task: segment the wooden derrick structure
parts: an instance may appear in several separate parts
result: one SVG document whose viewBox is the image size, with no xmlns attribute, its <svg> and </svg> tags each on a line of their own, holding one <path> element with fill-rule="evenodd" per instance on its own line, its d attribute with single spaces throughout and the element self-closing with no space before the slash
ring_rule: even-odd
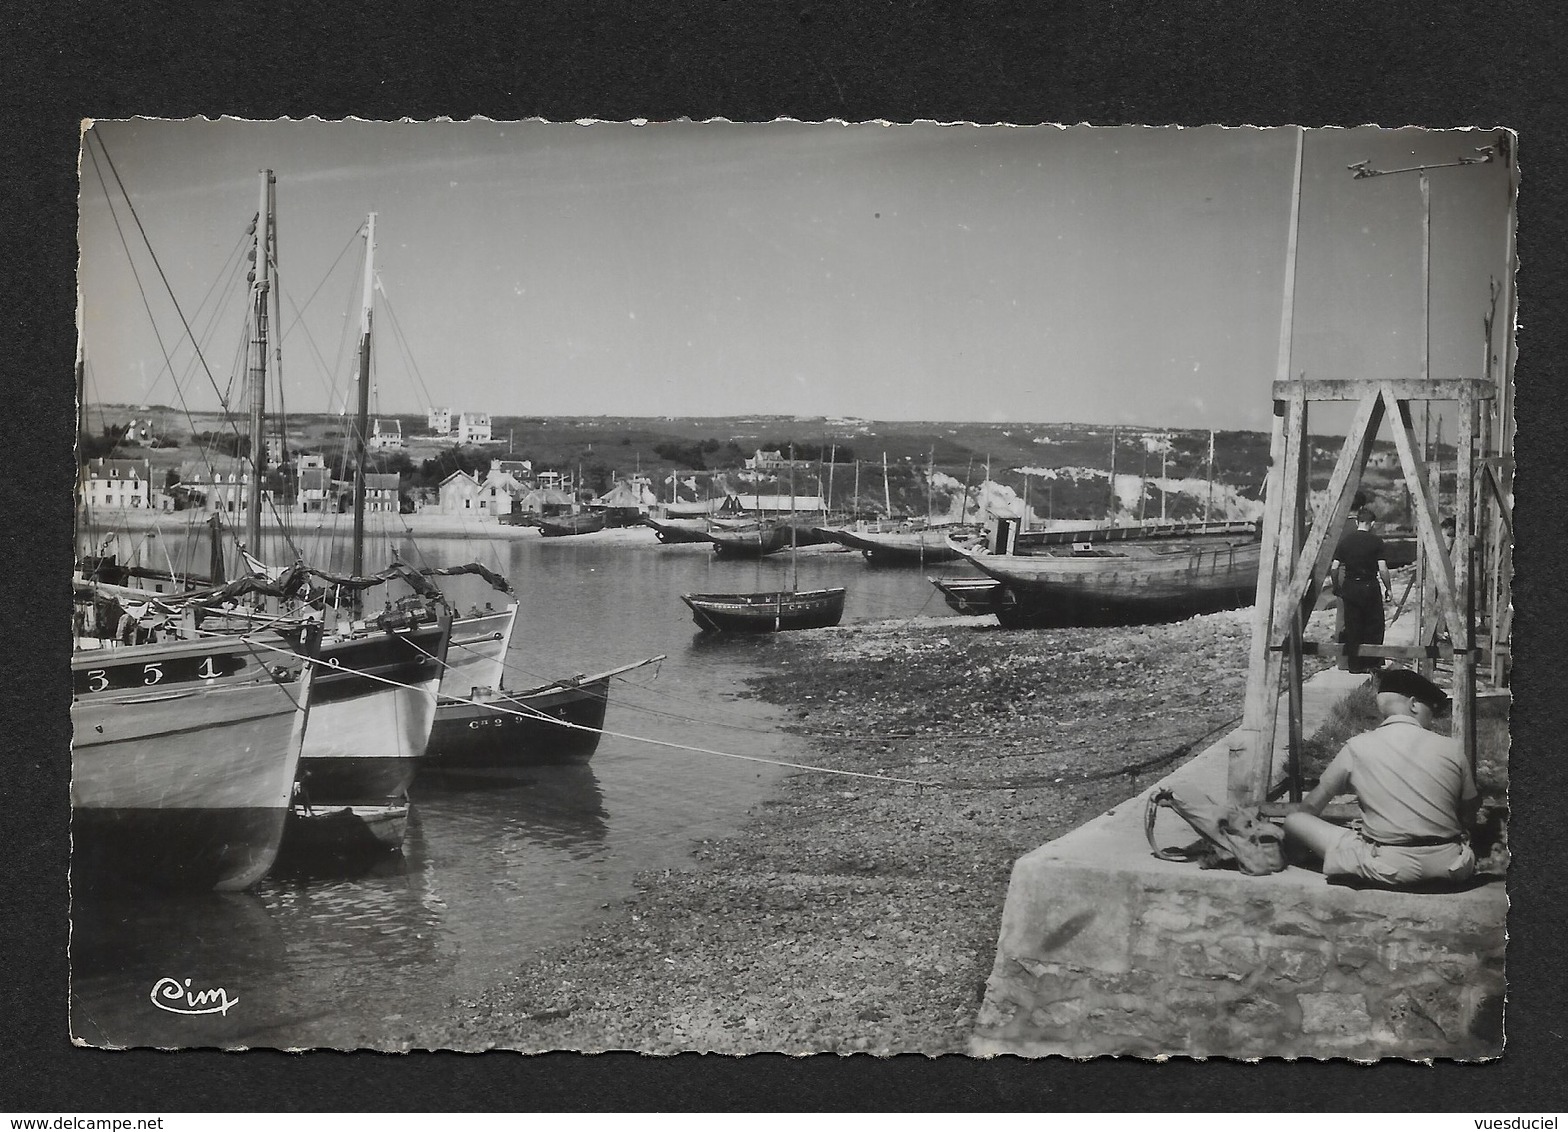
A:
<svg viewBox="0 0 1568 1132">
<path fill-rule="evenodd" d="M 1395 380 L 1287 380 L 1274 383 L 1274 420 L 1248 681 L 1242 726 L 1232 739 L 1228 781 L 1230 798 L 1237 803 L 1260 803 L 1279 793 L 1272 777 L 1282 676 L 1287 684 L 1289 755 L 1287 782 L 1292 800 L 1299 800 L 1303 656 L 1345 656 L 1342 644 L 1304 640 L 1304 622 L 1318 598 L 1379 428 L 1386 416 L 1412 503 L 1422 572 L 1433 598 L 1423 610 L 1415 643 L 1359 646 L 1357 655 L 1381 657 L 1428 669 L 1440 657 L 1452 663 L 1453 732 L 1474 766 L 1477 670 L 1485 671 L 1494 688 L 1507 684 L 1512 523 L 1510 504 L 1510 405 L 1499 394 L 1507 379 L 1399 379 Z M 1413 401 L 1457 402 L 1453 546 L 1445 541 L 1436 493 L 1437 474 L 1430 474 L 1411 423 Z M 1356 408 L 1319 509 L 1308 521 L 1308 407 L 1312 402 L 1356 402 Z"/>
</svg>

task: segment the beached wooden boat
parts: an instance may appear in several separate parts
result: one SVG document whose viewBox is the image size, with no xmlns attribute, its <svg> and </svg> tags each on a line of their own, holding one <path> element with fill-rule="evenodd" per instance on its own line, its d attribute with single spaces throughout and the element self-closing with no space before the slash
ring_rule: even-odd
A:
<svg viewBox="0 0 1568 1132">
<path fill-rule="evenodd" d="M 660 656 L 593 675 L 580 675 L 520 692 L 495 688 L 479 688 L 459 697 L 444 699 L 439 706 L 429 748 L 429 765 L 436 770 L 520 767 L 590 760 L 599 745 L 607 704 L 610 679 L 622 673 L 665 658 Z"/>
<path fill-rule="evenodd" d="M 955 560 L 961 556 L 949 540 L 975 534 L 974 528 L 951 526 L 927 526 L 921 525 L 880 531 L 873 528 L 821 528 L 826 537 L 845 546 L 862 552 L 870 565 L 918 565 Z"/>
<path fill-rule="evenodd" d="M 115 645 L 108 639 L 75 650 L 72 659 L 72 864 L 79 879 L 113 875 L 164 886 L 236 891 L 256 883 L 272 865 L 281 842 L 315 686 L 308 655 L 315 650 L 315 629 L 307 629 L 294 643 L 276 634 L 218 637 L 139 645 Z"/>
<path fill-rule="evenodd" d="M 582 511 L 572 514 L 537 518 L 535 522 L 544 537 L 564 537 L 592 533 L 605 529 L 606 517 L 603 511 Z"/>
<path fill-rule="evenodd" d="M 708 543 L 708 522 L 704 519 L 667 519 L 658 520 L 645 516 L 642 521 L 646 525 L 655 530 L 658 540 L 665 544 Z"/>
<path fill-rule="evenodd" d="M 933 577 L 928 579 L 943 596 L 948 606 L 959 614 L 975 616 L 995 614 L 1005 607 L 1017 605 L 1004 583 L 988 576 L 975 577 Z"/>
<path fill-rule="evenodd" d="M 719 557 L 738 558 L 754 558 L 776 553 L 791 547 L 791 529 L 784 523 L 766 522 L 728 530 L 715 528 L 708 532 L 707 538 L 714 546 L 715 555 Z"/>
<path fill-rule="evenodd" d="M 839 624 L 843 614 L 846 590 L 841 587 L 820 590 L 717 594 L 683 594 L 682 599 L 692 611 L 694 620 L 704 631 L 725 632 L 772 632 L 830 627 Z"/>
<path fill-rule="evenodd" d="M 1198 523 L 1147 525 L 1082 532 L 1050 532 L 1032 539 L 1027 553 L 993 554 L 954 545 L 962 556 L 1013 593 L 1021 616 L 1031 625 L 1099 625 L 1161 622 L 1250 605 L 1255 597 L 1261 548 L 1255 523 Z"/>
</svg>

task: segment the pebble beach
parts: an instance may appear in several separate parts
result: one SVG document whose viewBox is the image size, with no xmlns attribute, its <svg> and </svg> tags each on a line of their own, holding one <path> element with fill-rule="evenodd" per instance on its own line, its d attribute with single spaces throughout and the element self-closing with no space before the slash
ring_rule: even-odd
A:
<svg viewBox="0 0 1568 1132">
<path fill-rule="evenodd" d="M 522 959 L 514 978 L 452 1007 L 450 1029 L 436 1045 L 462 1049 L 753 1053 L 951 1053 L 964 1052 L 991 964 L 1013 859 L 1127 799 L 1234 725 L 1244 694 L 1249 610 L 1148 627 L 1003 631 L 984 618 L 919 618 L 776 636 L 761 643 L 766 673 L 754 683 L 758 696 L 788 709 L 815 766 L 882 778 L 802 771 L 789 774 L 735 836 L 697 844 L 686 867 L 639 874 L 635 893 L 611 921 L 572 944 Z"/>
</svg>

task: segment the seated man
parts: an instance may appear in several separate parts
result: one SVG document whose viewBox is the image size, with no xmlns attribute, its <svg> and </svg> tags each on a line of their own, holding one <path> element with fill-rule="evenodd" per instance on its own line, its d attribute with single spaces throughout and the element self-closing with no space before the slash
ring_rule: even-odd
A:
<svg viewBox="0 0 1568 1132">
<path fill-rule="evenodd" d="M 1428 730 L 1433 718 L 1448 706 L 1448 697 L 1435 684 L 1410 669 L 1388 669 L 1378 676 L 1377 706 L 1384 720 L 1378 728 L 1351 738 L 1326 769 L 1316 787 L 1284 821 L 1287 848 L 1305 849 L 1322 859 L 1326 877 L 1355 878 L 1388 887 L 1435 881 L 1462 882 L 1472 877 L 1476 863 L 1466 833 L 1480 802 L 1472 774 L 1458 743 Z M 1318 817 L 1333 797 L 1346 792 L 1355 794 L 1364 816 L 1359 831 L 1335 825 Z"/>
</svg>

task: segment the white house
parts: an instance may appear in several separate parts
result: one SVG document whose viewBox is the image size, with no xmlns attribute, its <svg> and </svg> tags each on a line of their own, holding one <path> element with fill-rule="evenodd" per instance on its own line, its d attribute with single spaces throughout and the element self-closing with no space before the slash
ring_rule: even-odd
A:
<svg viewBox="0 0 1568 1132">
<path fill-rule="evenodd" d="M 89 461 L 82 469 L 82 488 L 84 501 L 90 507 L 148 508 L 152 503 L 150 462 L 146 460 L 132 460 L 100 458 Z"/>
<path fill-rule="evenodd" d="M 372 433 L 367 439 L 367 446 L 375 451 L 403 447 L 403 439 L 401 431 L 401 423 L 398 419 L 385 420 L 378 418 L 374 420 Z"/>
<path fill-rule="evenodd" d="M 324 458 L 318 454 L 300 456 L 297 463 L 298 485 L 296 500 L 296 511 L 303 513 L 322 513 L 334 510 L 331 501 L 332 482 L 330 472 L 325 466 Z"/>
<path fill-rule="evenodd" d="M 511 513 L 514 508 L 514 501 L 523 498 L 527 491 L 524 485 L 500 467 L 500 461 L 492 461 L 489 469 L 483 476 L 476 478 L 461 471 L 454 472 L 441 482 L 439 490 L 439 509 L 443 514 L 473 517 L 477 519 L 494 519 Z"/>
<path fill-rule="evenodd" d="M 239 516 L 248 514 L 251 465 L 248 460 L 235 458 L 207 462 L 190 460 L 182 465 L 179 472 L 181 485 L 204 498 L 205 510 Z M 264 504 L 271 501 L 271 493 L 264 490 L 262 496 Z"/>
<path fill-rule="evenodd" d="M 427 416 L 427 427 L 429 432 L 438 436 L 448 436 L 452 430 L 451 412 L 449 408 L 430 407 Z"/>
<path fill-rule="evenodd" d="M 365 513 L 397 513 L 399 509 L 398 491 L 399 477 L 397 473 L 371 473 L 367 472 L 364 477 L 365 501 Z"/>
<path fill-rule="evenodd" d="M 491 439 L 491 421 L 488 413 L 474 412 L 460 413 L 457 430 L 459 443 L 464 445 L 489 443 Z"/>
<path fill-rule="evenodd" d="M 792 467 L 807 468 L 815 466 L 816 461 L 802 460 L 791 460 L 777 450 L 765 451 L 757 448 L 754 456 L 744 460 L 744 467 L 748 470 L 775 470 L 788 469 Z"/>
</svg>

